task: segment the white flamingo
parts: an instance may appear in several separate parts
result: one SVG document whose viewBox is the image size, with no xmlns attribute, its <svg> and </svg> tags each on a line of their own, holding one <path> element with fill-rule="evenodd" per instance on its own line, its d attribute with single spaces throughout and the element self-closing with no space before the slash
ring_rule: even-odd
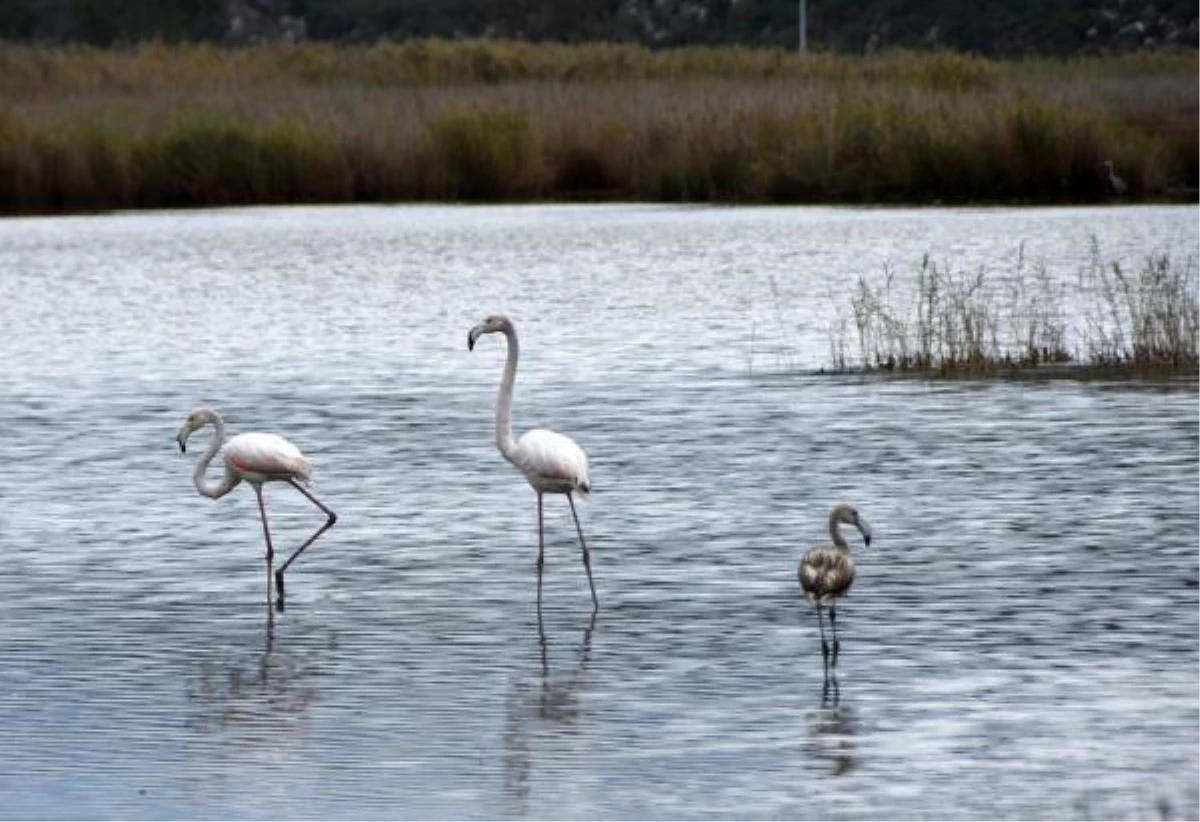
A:
<svg viewBox="0 0 1200 822">
<path fill-rule="evenodd" d="M 1127 191 L 1128 185 L 1122 178 L 1115 174 L 1113 162 L 1110 160 L 1105 160 L 1101 163 L 1101 167 L 1105 170 L 1109 184 L 1113 192 L 1118 195 L 1122 195 Z"/>
<path fill-rule="evenodd" d="M 200 494 L 213 499 L 221 498 L 243 481 L 250 483 L 256 494 L 266 541 L 267 594 L 268 604 L 271 600 L 271 585 L 274 578 L 278 596 L 277 605 L 282 611 L 284 604 L 284 573 L 294 560 L 337 520 L 337 515 L 302 486 L 311 477 L 311 463 L 291 442 L 277 435 L 265 433 L 243 433 L 226 440 L 224 421 L 215 410 L 199 407 L 190 413 L 179 429 L 177 439 L 181 452 L 186 452 L 186 443 L 191 434 L 210 423 L 216 429 L 211 443 L 198 462 L 193 475 L 195 485 Z M 262 495 L 262 484 L 272 481 L 286 482 L 295 488 L 328 516 L 326 522 L 286 560 L 277 571 L 273 571 L 274 552 Z M 206 470 L 222 446 L 226 473 L 219 482 L 208 484 L 205 479 Z"/>
<path fill-rule="evenodd" d="M 839 523 L 853 524 L 861 533 L 867 546 L 871 543 L 871 532 L 869 526 L 852 505 L 838 504 L 832 509 L 829 516 L 829 529 L 832 542 L 816 546 L 808 550 L 800 561 L 798 572 L 800 585 L 805 595 L 816 607 L 821 637 L 823 657 L 829 663 L 830 649 L 825 639 L 821 609 L 827 604 L 833 637 L 832 665 L 836 666 L 839 647 L 836 631 L 836 599 L 848 592 L 855 578 L 855 567 L 848 544 L 839 531 Z"/>
<path fill-rule="evenodd" d="M 471 329 L 468 335 L 468 349 L 472 351 L 477 340 L 482 334 L 501 333 L 507 338 L 507 358 L 498 394 L 495 423 L 496 445 L 503 456 L 522 473 L 537 495 L 539 546 L 537 561 L 540 588 L 544 541 L 543 514 L 543 495 L 547 493 L 565 494 L 570 505 L 582 550 L 582 559 L 587 575 L 595 612 L 599 608 L 591 572 L 589 553 L 573 501 L 573 493 L 587 494 L 590 490 L 586 453 L 572 440 L 551 430 L 533 429 L 514 442 L 511 420 L 512 397 L 519 355 L 519 345 L 514 325 L 506 316 L 492 315 Z"/>
</svg>

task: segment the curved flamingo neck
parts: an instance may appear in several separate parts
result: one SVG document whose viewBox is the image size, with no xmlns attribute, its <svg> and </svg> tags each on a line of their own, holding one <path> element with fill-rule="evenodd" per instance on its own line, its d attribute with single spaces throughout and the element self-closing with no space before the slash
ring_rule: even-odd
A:
<svg viewBox="0 0 1200 822">
<path fill-rule="evenodd" d="M 511 461 L 516 445 L 513 437 L 511 420 L 512 398 L 519 355 L 519 345 L 515 329 L 509 324 L 505 324 L 503 332 L 507 340 L 507 356 L 498 394 L 495 424 L 496 444 L 501 453 Z"/>
<path fill-rule="evenodd" d="M 194 469 L 193 478 L 196 487 L 200 494 L 213 499 L 219 498 L 230 492 L 238 483 L 238 477 L 232 472 L 227 469 L 224 476 L 220 481 L 210 484 L 206 482 L 205 475 L 209 466 L 225 441 L 225 430 L 222 418 L 214 412 L 208 412 L 205 417 L 206 422 L 213 425 L 215 430 L 209 445 Z"/>
<path fill-rule="evenodd" d="M 830 515 L 829 520 L 829 530 L 832 542 L 836 547 L 849 550 L 849 546 L 847 542 L 840 532 L 839 525 L 839 511 L 835 509 Z"/>
</svg>

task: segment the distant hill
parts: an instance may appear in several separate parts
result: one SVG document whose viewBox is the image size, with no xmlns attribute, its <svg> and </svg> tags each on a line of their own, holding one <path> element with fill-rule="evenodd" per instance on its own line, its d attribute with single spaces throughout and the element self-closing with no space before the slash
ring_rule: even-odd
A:
<svg viewBox="0 0 1200 822">
<path fill-rule="evenodd" d="M 387 38 L 488 36 L 539 41 L 621 41 L 656 47 L 728 44 L 796 48 L 799 0 L 0 0 L 0 39 L 53 43 L 81 42 L 107 46 L 156 39 L 235 43 L 308 39 L 361 42 Z M 1135 50 L 1195 50 L 1199 44 L 1196 0 L 921 0 L 807 0 L 809 47 L 858 53 L 883 48 L 949 49 L 996 56 L 1085 54 Z"/>
</svg>

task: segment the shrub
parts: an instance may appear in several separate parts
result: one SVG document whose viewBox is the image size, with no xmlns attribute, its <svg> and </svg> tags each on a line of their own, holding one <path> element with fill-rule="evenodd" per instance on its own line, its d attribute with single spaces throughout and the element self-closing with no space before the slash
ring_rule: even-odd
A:
<svg viewBox="0 0 1200 822">
<path fill-rule="evenodd" d="M 537 134 L 527 114 L 521 111 L 480 109 L 476 110 L 454 109 L 441 114 L 431 125 L 431 137 L 447 195 L 452 199 L 489 200 L 536 194 L 540 189 L 539 148 Z"/>
</svg>

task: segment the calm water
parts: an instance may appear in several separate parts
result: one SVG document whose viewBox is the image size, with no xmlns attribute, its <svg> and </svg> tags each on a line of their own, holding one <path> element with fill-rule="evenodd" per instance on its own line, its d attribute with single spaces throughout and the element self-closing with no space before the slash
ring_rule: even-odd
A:
<svg viewBox="0 0 1200 822">
<path fill-rule="evenodd" d="M 599 207 L 279 209 L 0 221 L 0 728 L 0 814 L 6 817 L 485 818 L 1195 818 L 1199 812 L 1198 417 L 1197 388 L 1072 382 L 943 384 L 809 376 L 828 356 L 828 323 L 855 277 L 914 265 L 928 251 L 965 268 L 1033 256 L 1070 279 L 1096 236 L 1106 257 L 1134 265 L 1148 252 L 1197 253 L 1197 208 L 966 210 L 690 209 Z M 290 572 L 288 611 L 268 617 L 254 495 L 244 487 L 216 503 L 198 496 L 172 436 L 195 404 L 219 407 L 233 429 L 284 432 L 316 462 L 315 490 L 342 518 Z M 495 310 L 512 314 L 523 337 L 515 428 L 553 425 L 589 451 L 595 494 L 580 506 L 602 606 L 594 622 L 566 501 L 548 497 L 543 608 L 536 608 L 534 496 L 492 446 L 492 416 L 504 345 L 492 336 L 467 354 L 467 328 Z M 826 694 L 814 614 L 799 598 L 794 570 L 803 547 L 823 539 L 830 504 L 852 500 L 875 528 L 872 547 L 855 546 L 860 578 L 838 614 L 844 649 L 836 689 Z M 272 485 L 266 493 L 280 550 L 299 543 L 322 519 L 293 490 Z"/>
</svg>

